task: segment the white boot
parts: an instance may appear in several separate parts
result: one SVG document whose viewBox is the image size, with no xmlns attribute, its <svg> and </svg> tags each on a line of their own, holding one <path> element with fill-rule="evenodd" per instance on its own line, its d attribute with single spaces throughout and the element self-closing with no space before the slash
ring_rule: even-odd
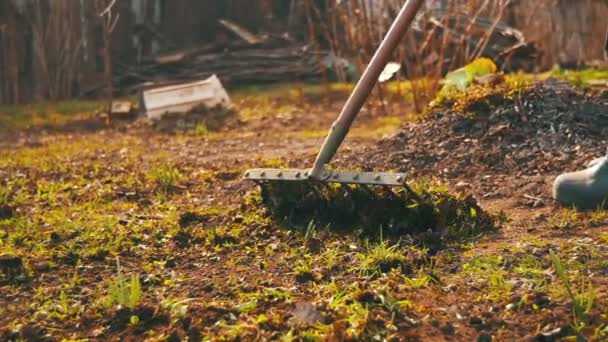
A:
<svg viewBox="0 0 608 342">
<path fill-rule="evenodd" d="M 564 205 L 572 205 L 580 209 L 595 209 L 606 204 L 604 203 L 608 198 L 608 156 L 604 156 L 596 159 L 589 163 L 587 169 L 581 171 L 566 173 L 557 177 L 553 185 L 553 198 Z"/>
</svg>

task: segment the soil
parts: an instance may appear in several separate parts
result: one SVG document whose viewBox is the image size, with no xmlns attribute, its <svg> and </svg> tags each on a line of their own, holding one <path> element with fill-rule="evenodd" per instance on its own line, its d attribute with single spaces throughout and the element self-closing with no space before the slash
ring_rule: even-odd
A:
<svg viewBox="0 0 608 342">
<path fill-rule="evenodd" d="M 575 214 L 550 201 L 550 184 L 558 173 L 579 168 L 606 151 L 605 127 L 608 102 L 601 94 L 580 91 L 560 82 L 550 81 L 532 87 L 513 98 L 484 99 L 461 112 L 437 107 L 427 118 L 405 124 L 402 129 L 373 134 L 364 132 L 388 116 L 379 105 L 368 106 L 332 164 L 337 167 L 404 171 L 414 181 L 434 177 L 456 195 L 475 197 L 483 210 L 505 218 L 496 222 L 500 228 L 432 251 L 403 243 L 388 248 L 388 241 L 362 241 L 354 231 L 336 231 L 319 226 L 301 230 L 272 219 L 256 200 L 257 185 L 240 180 L 246 168 L 265 166 L 305 167 L 311 163 L 327 131 L 348 94 L 342 92 L 291 99 L 272 98 L 270 115 L 243 117 L 238 112 L 257 105 L 254 94 L 239 102 L 235 115 L 205 134 L 160 132 L 140 121 L 86 131 L 52 130 L 21 132 L 2 142 L 0 154 L 16 156 L 1 160 L 0 185 L 18 184 L 2 207 L 0 243 L 9 246 L 4 253 L 22 258 L 29 273 L 27 280 L 0 285 L 0 340 L 54 340 L 87 338 L 93 340 L 274 340 L 285 338 L 338 341 L 384 339 L 398 341 L 555 341 L 574 335 L 592 340 L 608 339 L 607 297 L 608 217 L 599 212 Z M 560 254 L 580 294 L 588 288 L 579 286 L 581 278 L 594 286 L 595 304 L 584 316 L 585 328 L 573 329 L 572 303 L 554 271 L 549 255 L 553 249 Z M 127 274 L 141 274 L 143 300 L 134 308 L 101 305 L 116 274 L 116 256 Z M 151 177 L 160 165 L 172 163 L 184 177 L 162 190 Z M 412 107 L 397 98 L 389 98 L 385 110 L 404 121 Z M 36 228 L 22 236 L 16 222 L 28 221 Z M 41 184 L 59 184 L 59 191 L 49 190 Z M 19 188 L 29 196 L 16 200 Z M 99 241 L 87 235 L 102 234 Z M 428 283 L 413 285 L 422 278 Z"/>
</svg>

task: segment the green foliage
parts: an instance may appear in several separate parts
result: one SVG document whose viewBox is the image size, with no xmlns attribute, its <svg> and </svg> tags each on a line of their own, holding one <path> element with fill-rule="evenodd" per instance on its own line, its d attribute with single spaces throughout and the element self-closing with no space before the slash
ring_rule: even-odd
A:
<svg viewBox="0 0 608 342">
<path fill-rule="evenodd" d="M 567 274 L 567 271 L 558 255 L 551 250 L 550 251 L 550 259 L 557 277 L 561 283 L 572 302 L 574 323 L 575 328 L 579 328 L 583 325 L 586 318 L 594 306 L 596 296 L 592 284 L 581 277 L 581 282 L 577 291 L 573 286 Z"/>
<path fill-rule="evenodd" d="M 463 271 L 468 274 L 483 280 L 487 287 L 487 297 L 494 302 L 504 302 L 509 296 L 511 292 L 511 286 L 507 281 L 507 271 L 503 268 L 504 260 L 502 256 L 498 255 L 490 255 L 476 257 L 463 264 Z"/>
<path fill-rule="evenodd" d="M 302 275 L 311 274 L 312 272 L 312 264 L 313 260 L 311 256 L 307 254 L 306 254 L 301 257 L 301 259 L 297 260 L 295 265 L 294 266 L 294 270 L 297 274 Z"/>
<path fill-rule="evenodd" d="M 192 300 L 190 299 L 165 298 L 161 302 L 161 309 L 169 314 L 172 318 L 176 319 L 180 319 L 186 316 L 188 311 L 188 307 L 187 303 Z"/>
<path fill-rule="evenodd" d="M 54 103 L 42 103 L 23 105 L 0 105 L 0 132 L 22 129 L 33 126 L 54 125 L 58 125 L 63 124 L 79 116 L 85 117 L 90 117 L 91 113 L 100 108 L 103 104 L 96 101 L 65 101 Z"/>
<path fill-rule="evenodd" d="M 159 186 L 164 193 L 168 192 L 176 186 L 184 177 L 176 166 L 172 164 L 165 164 L 153 171 L 151 177 Z"/>
<path fill-rule="evenodd" d="M 491 59 L 485 58 L 478 58 L 461 68 L 448 73 L 445 78 L 444 87 L 440 92 L 448 91 L 452 89 L 463 91 L 474 81 L 475 77 L 484 76 L 496 72 L 497 68 L 496 64 Z"/>
<path fill-rule="evenodd" d="M 401 269 L 403 265 L 406 261 L 399 244 L 389 245 L 389 243 L 381 239 L 381 241 L 373 246 L 367 245 L 367 253 L 358 253 L 358 257 L 360 264 L 360 271 L 363 275 L 372 276 L 376 276 L 388 272 L 392 269 L 396 268 Z"/>
<path fill-rule="evenodd" d="M 40 293 L 39 298 L 41 304 L 36 309 L 35 317 L 40 318 L 44 317 L 56 320 L 63 320 L 75 318 L 81 316 L 85 310 L 85 306 L 79 301 L 69 297 L 65 291 L 61 291 L 58 297 L 50 297 L 44 292 Z"/>
<path fill-rule="evenodd" d="M 248 313 L 256 309 L 259 302 L 255 299 L 251 299 L 253 300 L 247 301 L 239 304 L 234 308 L 239 312 L 244 313 Z"/>
<path fill-rule="evenodd" d="M 608 220 L 608 210 L 602 209 L 597 209 L 599 210 L 594 210 L 591 214 L 589 218 L 590 223 L 594 225 L 600 225 L 605 224 Z"/>
<path fill-rule="evenodd" d="M 395 318 L 402 316 L 402 310 L 407 309 L 411 309 L 413 306 L 412 302 L 408 300 L 398 300 L 394 298 L 394 297 L 387 293 L 388 294 L 379 294 L 378 297 L 381 306 L 391 314 L 391 321 L 395 321 Z"/>
<path fill-rule="evenodd" d="M 594 81 L 606 82 L 604 81 L 608 78 L 608 68 L 604 67 L 594 68 L 589 68 L 578 70 L 571 70 L 563 69 L 559 67 L 554 67 L 548 74 L 559 79 L 565 80 L 573 84 L 574 86 L 586 89 L 591 87 Z"/>
<path fill-rule="evenodd" d="M 524 255 L 521 259 L 517 260 L 513 268 L 513 272 L 526 278 L 532 280 L 537 287 L 541 288 L 546 285 L 545 272 L 545 266 L 543 262 L 536 257 L 532 255 Z"/>
<path fill-rule="evenodd" d="M 316 223 L 315 225 L 314 221 L 310 221 L 310 222 L 306 228 L 304 236 L 304 241 L 307 242 L 311 239 L 316 237 L 317 232 L 316 227 Z"/>
<path fill-rule="evenodd" d="M 562 209 L 555 215 L 549 218 L 547 223 L 548 227 L 556 229 L 565 230 L 571 229 L 575 228 L 578 224 L 582 222 L 581 214 L 575 209 Z"/>
<path fill-rule="evenodd" d="M 7 298 L 18 297 L 0 308 L 9 332 L 39 326 L 58 339 L 78 338 L 86 320 L 86 332 L 102 340 L 130 336 L 163 341 L 174 331 L 181 337 L 201 328 L 205 340 L 221 340 L 225 333 L 233 339 L 250 339 L 323 340 L 334 337 L 345 340 L 382 341 L 418 333 L 409 327 L 423 321 L 423 330 L 433 319 L 436 299 L 447 284 L 446 304 L 452 305 L 454 299 L 471 304 L 475 313 L 520 295 L 534 310 L 526 314 L 531 321 L 540 322 L 557 303 L 534 305 L 536 297 L 527 291 L 556 291 L 557 298 L 569 298 L 562 285 L 548 286 L 550 259 L 541 256 L 548 247 L 557 244 L 571 256 L 567 264 L 574 296 L 590 291 L 589 285 L 572 277 L 573 273 L 594 272 L 599 293 L 606 267 L 604 246 L 608 241 L 604 228 L 607 213 L 598 211 L 569 222 L 575 228 L 588 221 L 603 227 L 592 231 L 571 231 L 566 235 L 537 226 L 532 234 L 525 232 L 533 223 L 505 231 L 505 242 L 513 245 L 500 251 L 504 258 L 485 255 L 494 252 L 504 238 L 487 242 L 419 246 L 420 241 L 473 241 L 497 222 L 469 199 L 451 195 L 446 187 L 430 178 L 410 184 L 421 200 L 409 197 L 397 188 L 397 205 L 385 205 L 388 193 L 374 187 L 371 195 L 358 187 L 343 188 L 332 184 L 320 194 L 338 200 L 337 213 L 324 196 L 314 211 L 300 212 L 302 202 L 315 198 L 288 193 L 290 205 L 281 217 L 268 214 L 259 191 L 239 200 L 224 192 L 238 182 L 215 177 L 221 172 L 239 172 L 251 166 L 287 167 L 285 158 L 227 161 L 217 165 L 196 159 L 197 149 L 183 151 L 186 157 L 171 165 L 175 157 L 157 150 L 177 150 L 198 139 L 189 133 L 168 138 L 132 132 L 122 135 L 118 131 L 108 134 L 45 135 L 37 145 L 12 148 L 0 158 L 0 197 L 17 215 L 0 222 L 0 254 L 24 257 L 28 283 L 11 282 L 1 287 Z M 599 295 L 585 321 L 584 332 L 600 342 L 608 337 L 605 308 Z M 294 304 L 304 300 L 312 302 L 323 320 L 304 328 L 293 328 L 286 318 Z M 156 202 L 162 193 L 183 185 L 174 171 L 185 174 L 202 163 L 204 168 L 188 190 Z M 95 277 L 107 274 L 107 261 L 115 255 L 128 256 L 130 266 L 141 278 L 120 268 L 99 286 Z M 497 312 L 488 322 L 487 331 L 500 339 L 501 327 L 493 325 L 493 319 L 521 319 L 524 310 Z M 364 127 L 398 126 L 397 118 L 376 119 Z M 197 212 L 196 222 L 181 228 L 180 218 L 185 212 Z M 176 246 L 176 235 L 185 232 L 190 243 L 187 250 Z M 194 300 L 180 297 L 197 282 Z M 380 199 L 377 216 L 369 211 L 371 199 Z M 144 300 L 156 311 L 151 321 L 147 307 L 141 307 Z M 108 306 L 136 307 L 132 310 L 108 310 Z M 211 183 L 230 185 L 218 193 Z M 583 236 L 587 238 L 576 250 L 570 248 Z M 563 321 L 563 310 L 557 309 L 553 318 Z M 204 299 L 214 297 L 213 309 L 205 304 Z M 126 330 L 113 328 L 117 317 Z M 525 326 L 521 333 L 534 333 L 534 327 Z M 525 282 L 510 289 L 511 279 Z M 168 176 L 152 177 L 164 168 Z M 584 308 L 591 295 L 579 299 Z M 440 279 L 446 282 L 440 286 L 431 285 Z M 482 290 L 469 291 L 468 284 Z M 313 136 L 313 128 L 302 135 Z M 168 178 L 163 189 L 160 178 Z M 293 273 L 307 276 L 293 278 Z"/>
<path fill-rule="evenodd" d="M 194 128 L 194 133 L 196 136 L 203 137 L 208 136 L 210 132 L 206 124 L 202 123 L 198 123 Z"/>
<path fill-rule="evenodd" d="M 427 285 L 433 281 L 433 279 L 431 276 L 424 274 L 420 274 L 419 276 L 410 278 L 405 276 L 403 278 L 404 282 L 408 288 L 413 289 L 418 289 L 426 287 Z"/>
<path fill-rule="evenodd" d="M 0 204 L 8 204 L 9 202 L 9 197 L 11 194 L 11 190 L 8 185 L 4 185 L 0 184 Z"/>
<path fill-rule="evenodd" d="M 134 309 L 141 301 L 142 293 L 140 279 L 138 274 L 132 275 L 130 279 L 124 276 L 122 272 L 118 257 L 116 261 L 117 265 L 117 273 L 109 287 L 108 306 L 119 305 L 127 308 Z"/>
</svg>

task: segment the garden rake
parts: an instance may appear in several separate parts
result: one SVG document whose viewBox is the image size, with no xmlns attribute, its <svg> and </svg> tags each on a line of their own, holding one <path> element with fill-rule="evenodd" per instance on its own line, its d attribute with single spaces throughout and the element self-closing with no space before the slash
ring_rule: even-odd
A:
<svg viewBox="0 0 608 342">
<path fill-rule="evenodd" d="M 265 168 L 247 170 L 244 175 L 244 179 L 263 183 L 272 182 L 295 182 L 352 184 L 359 185 L 398 186 L 407 188 L 405 173 L 344 171 L 331 170 L 326 166 L 334 156 L 347 135 L 352 124 L 374 87 L 394 51 L 416 16 L 424 0 L 408 0 L 399 13 L 384 39 L 372 58 L 344 106 L 339 116 L 332 126 L 311 169 L 271 169 Z"/>
</svg>

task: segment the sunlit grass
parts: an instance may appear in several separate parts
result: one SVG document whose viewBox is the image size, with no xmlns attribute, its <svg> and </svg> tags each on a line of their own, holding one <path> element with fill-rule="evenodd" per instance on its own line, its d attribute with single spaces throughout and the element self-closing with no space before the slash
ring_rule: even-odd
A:
<svg viewBox="0 0 608 342">
<path fill-rule="evenodd" d="M 51 125 L 60 125 L 75 119 L 76 118 L 84 118 L 88 117 L 96 111 L 103 107 L 104 103 L 99 101 L 92 101 L 72 100 L 53 103 L 48 102 L 35 104 L 21 105 L 0 105 L 0 132 L 5 132 L 13 130 L 29 128 L 29 127 Z"/>
<path fill-rule="evenodd" d="M 608 78 L 608 67 L 604 66 L 605 67 L 591 68 L 587 68 L 579 70 L 565 70 L 557 67 L 546 73 L 547 76 L 551 76 L 568 81 L 574 85 L 581 88 L 589 88 L 596 82 L 603 82 L 605 83 Z"/>
</svg>

